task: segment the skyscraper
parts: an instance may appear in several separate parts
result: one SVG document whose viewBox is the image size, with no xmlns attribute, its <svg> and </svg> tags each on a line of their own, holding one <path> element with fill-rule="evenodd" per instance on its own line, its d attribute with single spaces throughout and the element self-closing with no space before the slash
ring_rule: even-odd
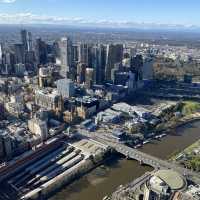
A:
<svg viewBox="0 0 200 200">
<path fill-rule="evenodd" d="M 45 42 L 40 39 L 42 38 L 38 38 L 37 40 L 36 38 L 36 45 L 35 49 L 36 59 L 37 64 L 46 64 L 47 62 L 47 47 Z"/>
<path fill-rule="evenodd" d="M 70 79 L 61 79 L 57 81 L 57 86 L 58 92 L 63 96 L 61 97 L 68 98 L 73 96 L 75 91 L 74 86 L 73 80 L 72 82 Z"/>
<path fill-rule="evenodd" d="M 21 30 L 21 41 L 24 47 L 24 50 L 27 51 L 32 51 L 33 49 L 32 35 L 31 32 L 27 32 L 27 30 Z"/>
<path fill-rule="evenodd" d="M 33 66 L 35 62 L 35 52 L 33 51 L 29 51 L 25 53 L 25 63 L 27 64 L 31 64 Z"/>
<path fill-rule="evenodd" d="M 23 44 L 15 44 L 14 46 L 15 56 L 15 60 L 16 64 L 20 63 L 24 63 L 25 61 L 25 49 Z"/>
<path fill-rule="evenodd" d="M 73 65 L 76 65 L 78 61 L 78 46 L 77 45 L 73 45 L 72 48 L 72 59 Z"/>
<path fill-rule="evenodd" d="M 31 32 L 28 32 L 28 40 L 27 38 L 28 46 L 28 51 L 32 51 L 33 49 L 33 45 L 32 36 Z"/>
<path fill-rule="evenodd" d="M 81 63 L 78 63 L 77 66 L 77 82 L 80 84 L 84 82 L 85 82 L 86 67 L 86 65 Z"/>
<path fill-rule="evenodd" d="M 3 64 L 3 46 L 0 42 L 0 65 Z"/>
<path fill-rule="evenodd" d="M 28 35 L 26 30 L 24 29 L 22 30 L 21 31 L 21 40 L 25 50 L 27 51 L 28 49 Z"/>
<path fill-rule="evenodd" d="M 137 81 L 142 80 L 142 74 L 143 60 L 143 56 L 141 55 L 136 55 L 136 56 L 131 58 L 131 70 L 135 75 L 136 82 Z"/>
<path fill-rule="evenodd" d="M 123 46 L 122 44 L 118 44 L 114 45 L 115 44 L 109 44 L 108 46 L 107 44 L 106 60 L 105 75 L 105 79 L 108 81 L 112 80 L 111 79 L 111 72 L 114 67 L 115 64 L 118 63 L 122 62 L 123 56 Z"/>
<path fill-rule="evenodd" d="M 14 72 L 15 57 L 15 56 L 14 54 L 10 52 L 6 52 L 5 55 L 3 63 L 4 62 L 3 68 L 2 70 L 4 74 L 8 74 Z"/>
<path fill-rule="evenodd" d="M 72 43 L 70 39 L 65 37 L 64 38 L 60 38 L 62 39 L 58 42 L 59 48 L 60 58 L 61 64 L 61 68 L 60 72 L 61 76 L 65 77 L 69 77 L 68 76 L 71 70 L 72 66 Z"/>
<path fill-rule="evenodd" d="M 105 66 L 105 62 L 106 52 L 104 46 L 100 44 L 93 46 L 92 50 L 91 51 L 91 66 L 94 70 L 94 82 L 97 84 L 101 84 L 103 82 L 104 78 Z"/>
<path fill-rule="evenodd" d="M 92 68 L 86 68 L 85 83 L 85 84 L 87 88 L 87 89 L 91 89 L 92 86 L 94 82 L 94 69 Z"/>
<path fill-rule="evenodd" d="M 83 43 L 79 45 L 78 48 L 78 61 L 81 63 L 86 64 L 84 65 L 89 66 L 89 48 L 88 44 L 83 44 Z"/>
</svg>

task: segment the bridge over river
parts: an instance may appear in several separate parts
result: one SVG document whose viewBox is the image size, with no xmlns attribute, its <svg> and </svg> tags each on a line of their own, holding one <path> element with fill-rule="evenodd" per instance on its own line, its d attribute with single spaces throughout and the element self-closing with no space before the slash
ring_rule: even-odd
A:
<svg viewBox="0 0 200 200">
<path fill-rule="evenodd" d="M 140 164 L 143 164 L 148 165 L 154 168 L 155 169 L 172 169 L 176 171 L 190 179 L 194 179 L 192 178 L 199 179 L 200 181 L 200 174 L 192 171 L 188 169 L 181 167 L 175 164 L 158 158 L 153 156 L 137 150 L 138 149 L 134 149 L 123 144 L 111 142 L 106 141 L 105 143 L 114 149 L 121 154 L 127 157 L 128 158 L 136 160 L 140 162 Z"/>
<path fill-rule="evenodd" d="M 142 164 L 150 166 L 154 168 L 155 169 L 172 169 L 187 177 L 188 179 L 198 181 L 196 182 L 200 183 L 200 174 L 192 171 L 192 170 L 187 169 L 176 164 L 170 162 L 166 160 L 163 160 L 154 156 L 148 154 L 140 151 L 136 149 L 129 147 L 122 143 L 115 140 L 111 140 L 109 137 L 109 135 L 103 134 L 102 133 L 103 136 L 100 135 L 102 134 L 89 134 L 88 132 L 81 129 L 79 132 L 80 134 L 90 138 L 106 145 L 107 145 L 112 148 L 119 153 L 123 155 L 128 158 L 138 161 L 142 166 Z"/>
</svg>

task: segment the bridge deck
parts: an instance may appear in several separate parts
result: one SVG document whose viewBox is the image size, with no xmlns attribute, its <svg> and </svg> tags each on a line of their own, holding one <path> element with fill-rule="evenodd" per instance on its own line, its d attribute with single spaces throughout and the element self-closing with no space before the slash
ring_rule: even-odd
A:
<svg viewBox="0 0 200 200">
<path fill-rule="evenodd" d="M 181 167 L 177 165 L 153 156 L 137 150 L 138 149 L 134 149 L 116 141 L 112 141 L 104 134 L 90 134 L 85 131 L 81 129 L 79 132 L 80 133 L 86 137 L 90 138 L 104 144 L 109 146 L 114 149 L 121 154 L 127 157 L 138 161 L 142 164 L 145 164 L 150 166 L 154 168 L 155 169 L 172 169 L 185 176 L 189 179 L 192 180 L 190 179 L 194 180 L 200 184 L 200 174 L 185 168 Z M 103 137 L 100 136 L 103 135 Z"/>
<path fill-rule="evenodd" d="M 107 146 L 108 145 L 114 149 L 121 154 L 127 157 L 138 161 L 142 164 L 145 164 L 151 166 L 156 169 L 172 169 L 189 178 L 192 177 L 198 178 L 200 181 L 200 174 L 197 173 L 185 168 L 181 167 L 177 165 L 161 159 L 157 158 L 153 156 L 137 150 L 122 144 L 109 142 L 106 141 Z"/>
</svg>

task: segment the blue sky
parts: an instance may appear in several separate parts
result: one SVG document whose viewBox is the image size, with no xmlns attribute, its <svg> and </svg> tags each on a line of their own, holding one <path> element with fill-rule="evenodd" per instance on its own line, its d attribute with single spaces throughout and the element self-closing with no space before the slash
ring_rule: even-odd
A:
<svg viewBox="0 0 200 200">
<path fill-rule="evenodd" d="M 151 24 L 152 26 L 155 24 L 164 24 L 193 25 L 200 26 L 200 0 L 0 0 L 0 23 L 44 23 L 75 24 L 73 23 L 82 24 L 99 24 L 125 26 L 130 26 L 135 24 Z"/>
</svg>

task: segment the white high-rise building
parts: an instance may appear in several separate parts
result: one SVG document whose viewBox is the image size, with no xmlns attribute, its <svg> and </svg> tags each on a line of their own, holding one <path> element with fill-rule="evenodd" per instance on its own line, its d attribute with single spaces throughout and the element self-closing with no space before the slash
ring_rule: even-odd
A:
<svg viewBox="0 0 200 200">
<path fill-rule="evenodd" d="M 62 80 L 58 80 L 57 83 L 57 88 L 58 92 L 63 96 L 61 97 L 68 98 L 73 96 L 75 91 L 74 86 L 74 84 L 72 80 L 68 79 L 60 79 Z"/>
<path fill-rule="evenodd" d="M 43 120 L 32 118 L 34 119 L 29 120 L 28 123 L 28 127 L 31 132 L 32 133 L 36 135 L 39 135 L 40 136 L 42 141 L 46 140 L 48 136 L 48 131 L 47 122 L 45 121 L 41 121 Z"/>
<path fill-rule="evenodd" d="M 58 42 L 59 46 L 60 57 L 61 65 L 61 70 L 60 72 L 61 76 L 66 77 L 67 77 L 67 74 L 71 71 L 72 63 L 72 43 L 70 39 L 65 37 L 64 37 Z"/>
</svg>

